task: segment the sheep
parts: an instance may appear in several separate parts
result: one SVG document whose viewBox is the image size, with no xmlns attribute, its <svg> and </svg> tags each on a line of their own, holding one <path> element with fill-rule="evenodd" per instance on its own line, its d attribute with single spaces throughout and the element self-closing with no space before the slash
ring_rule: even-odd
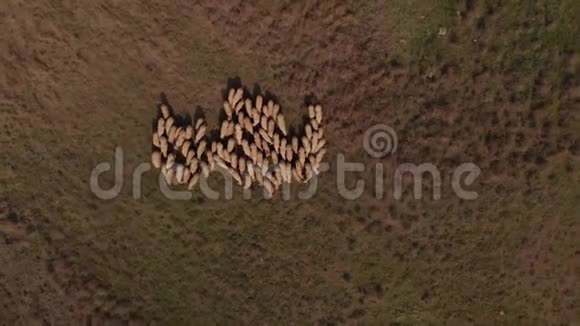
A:
<svg viewBox="0 0 580 326">
<path fill-rule="evenodd" d="M 224 110 L 225 113 L 228 120 L 231 120 L 232 118 L 232 109 L 231 105 L 227 102 L 224 102 L 223 106 Z"/>
<path fill-rule="evenodd" d="M 161 117 L 158 121 L 157 124 L 157 132 L 159 136 L 163 136 L 165 131 L 165 119 Z"/>
<path fill-rule="evenodd" d="M 319 165 L 322 161 L 323 158 L 326 153 L 326 149 L 322 149 L 317 153 L 316 154 L 316 164 Z"/>
<path fill-rule="evenodd" d="M 198 144 L 203 137 L 205 137 L 205 135 L 207 127 L 204 123 L 203 125 L 201 125 L 197 131 L 195 138 L 194 143 Z"/>
<path fill-rule="evenodd" d="M 268 119 L 268 129 L 267 129 L 269 137 L 271 138 L 273 137 L 275 129 L 275 125 L 276 125 L 274 120 L 270 119 Z"/>
<path fill-rule="evenodd" d="M 287 139 L 284 137 L 282 137 L 280 141 L 280 152 L 285 154 L 285 150 L 287 143 Z"/>
<path fill-rule="evenodd" d="M 272 196 L 273 192 L 273 186 L 270 180 L 266 179 L 264 179 L 263 182 L 263 186 L 268 192 L 268 196 Z"/>
<path fill-rule="evenodd" d="M 236 144 L 235 140 L 233 138 L 229 138 L 228 140 L 227 147 L 227 152 L 232 153 L 234 149 Z"/>
<path fill-rule="evenodd" d="M 287 131 L 285 122 L 285 118 L 284 118 L 283 114 L 279 114 L 277 117 L 277 123 L 278 127 L 282 132 L 285 135 L 283 136 L 287 136 Z"/>
<path fill-rule="evenodd" d="M 214 170 L 216 164 L 214 158 L 214 154 L 212 153 L 207 153 L 207 159 L 210 169 L 210 170 Z"/>
<path fill-rule="evenodd" d="M 237 144 L 241 144 L 242 139 L 243 135 L 243 131 L 241 126 L 240 124 L 236 124 L 235 127 L 235 137 Z"/>
<path fill-rule="evenodd" d="M 315 117 L 318 124 L 321 124 L 322 122 L 322 109 L 321 105 L 316 105 L 315 110 Z"/>
<path fill-rule="evenodd" d="M 258 184 L 263 185 L 263 181 L 264 182 L 262 174 L 258 171 L 255 171 L 255 178 L 258 183 Z"/>
<path fill-rule="evenodd" d="M 182 184 L 183 183 L 184 167 L 182 164 L 176 164 L 175 167 L 175 176 L 178 184 Z"/>
<path fill-rule="evenodd" d="M 167 169 L 171 169 L 173 166 L 175 162 L 175 155 L 172 153 L 170 153 L 167 157 L 166 165 L 165 165 Z"/>
<path fill-rule="evenodd" d="M 292 175 L 297 182 L 302 182 L 302 179 L 298 173 L 296 167 L 293 167 L 292 170 Z"/>
<path fill-rule="evenodd" d="M 316 133 L 314 133 L 312 138 L 311 145 L 311 150 L 313 153 L 316 148 L 317 148 L 319 140 Z"/>
<path fill-rule="evenodd" d="M 202 174 L 205 178 L 209 177 L 210 173 L 210 169 L 207 162 L 205 161 L 201 161 L 200 165 Z"/>
<path fill-rule="evenodd" d="M 185 138 L 189 140 L 190 139 L 192 139 L 194 132 L 193 126 L 189 125 L 188 125 L 185 130 Z"/>
<path fill-rule="evenodd" d="M 299 175 L 302 180 L 304 177 L 303 173 L 304 165 L 301 164 L 300 161 L 297 160 L 295 163 L 295 166 L 297 174 Z"/>
<path fill-rule="evenodd" d="M 273 136 L 273 142 L 274 148 L 276 153 L 279 153 L 280 149 L 280 135 L 277 133 L 276 132 Z"/>
<path fill-rule="evenodd" d="M 251 178 L 253 180 L 255 179 L 255 175 L 254 164 L 252 163 L 248 163 L 246 167 L 248 174 Z"/>
<path fill-rule="evenodd" d="M 153 134 L 152 141 L 153 145 L 158 148 L 160 148 L 160 140 L 158 132 L 154 132 Z"/>
<path fill-rule="evenodd" d="M 228 171 L 232 177 L 233 179 L 237 181 L 239 185 L 242 185 L 242 180 L 240 174 L 234 169 L 236 168 L 229 168 Z"/>
<path fill-rule="evenodd" d="M 292 179 L 292 166 L 290 162 L 286 162 L 285 166 L 286 174 L 286 181 L 287 183 L 291 183 Z"/>
<path fill-rule="evenodd" d="M 268 130 L 268 119 L 266 115 L 262 115 L 261 117 L 260 124 L 261 129 Z"/>
<path fill-rule="evenodd" d="M 234 88 L 230 88 L 228 94 L 228 99 L 227 97 L 228 103 L 229 103 L 233 105 L 236 105 L 231 103 L 235 102 L 234 101 L 234 98 L 236 91 Z"/>
<path fill-rule="evenodd" d="M 203 118 L 199 118 L 196 122 L 195 127 L 196 132 L 198 130 L 202 127 L 201 126 L 205 125 L 205 120 Z"/>
<path fill-rule="evenodd" d="M 295 135 L 292 139 L 291 143 L 292 151 L 297 154 L 298 152 L 298 139 Z"/>
<path fill-rule="evenodd" d="M 238 112 L 237 117 L 238 124 L 242 125 L 243 128 L 245 116 L 245 110 L 244 112 L 243 110 Z"/>
<path fill-rule="evenodd" d="M 173 117 L 168 117 L 165 122 L 165 131 L 168 135 L 171 128 L 174 124 L 174 120 Z"/>
<path fill-rule="evenodd" d="M 173 182 L 175 174 L 175 170 L 171 169 L 167 169 L 165 175 L 166 183 L 169 185 L 173 184 Z"/>
<path fill-rule="evenodd" d="M 253 106 L 252 105 L 252 101 L 250 99 L 246 99 L 245 102 L 245 108 L 247 115 L 251 117 L 252 115 Z"/>
<path fill-rule="evenodd" d="M 235 106 L 239 103 L 243 96 L 243 90 L 244 89 L 241 88 L 237 89 L 233 97 L 233 102 L 232 100 L 233 106 Z M 238 110 L 240 109 L 236 109 L 236 113 Z M 243 103 L 242 104 L 243 106 Z"/>
<path fill-rule="evenodd" d="M 324 139 L 322 139 L 318 144 L 315 150 L 313 150 L 313 153 L 317 153 L 318 152 L 323 148 L 326 143 L 326 140 Z"/>
<path fill-rule="evenodd" d="M 308 162 L 313 166 L 316 164 L 316 158 L 314 154 L 312 154 L 307 157 Z"/>
<path fill-rule="evenodd" d="M 313 171 L 310 163 L 307 162 L 304 167 L 305 172 L 306 176 L 306 181 L 310 180 L 313 176 Z"/>
<path fill-rule="evenodd" d="M 217 146 L 216 151 L 219 157 L 223 157 L 223 153 L 224 147 L 223 143 L 219 142 L 218 144 L 217 142 Z"/>
<path fill-rule="evenodd" d="M 277 153 L 273 151 L 272 151 L 270 155 L 271 159 L 273 164 L 278 164 L 279 162 L 279 158 Z"/>
<path fill-rule="evenodd" d="M 196 154 L 195 150 L 192 148 L 191 147 L 187 153 L 186 160 L 186 165 L 190 165 L 194 158 L 195 158 Z"/>
<path fill-rule="evenodd" d="M 304 148 L 301 147 L 299 150 L 298 157 L 299 162 L 300 162 L 303 166 L 305 162 L 306 154 Z"/>
<path fill-rule="evenodd" d="M 204 140 L 202 140 L 198 145 L 196 154 L 198 159 L 202 159 L 201 158 L 205 151 L 207 144 L 208 143 Z"/>
<path fill-rule="evenodd" d="M 305 136 L 306 136 L 308 140 L 312 139 L 312 126 L 310 124 L 306 124 L 304 127 Z"/>
<path fill-rule="evenodd" d="M 251 147 L 246 139 L 243 139 L 242 142 L 242 149 L 245 155 L 249 157 L 253 156 L 252 155 Z"/>
<path fill-rule="evenodd" d="M 190 163 L 189 168 L 192 174 L 196 173 L 198 169 L 199 165 L 199 162 L 197 158 L 193 158 Z"/>
<path fill-rule="evenodd" d="M 271 100 L 268 101 L 267 110 L 267 116 L 270 117 L 271 117 L 274 109 L 274 102 Z"/>
<path fill-rule="evenodd" d="M 244 157 L 240 157 L 238 160 L 238 169 L 241 174 L 243 174 L 246 170 L 247 165 L 246 163 L 246 159 Z"/>
<path fill-rule="evenodd" d="M 230 163 L 231 161 L 231 156 L 230 152 L 226 151 L 223 152 L 223 156 L 222 158 L 225 162 Z"/>
<path fill-rule="evenodd" d="M 270 136 L 268 134 L 264 129 L 260 129 L 259 132 L 260 135 L 262 139 L 262 147 L 264 147 L 264 140 L 266 143 L 267 144 L 271 142 Z"/>
<path fill-rule="evenodd" d="M 200 174 L 198 173 L 193 173 L 191 176 L 188 186 L 188 190 L 192 190 L 195 186 L 199 180 L 200 176 Z"/>
<path fill-rule="evenodd" d="M 239 113 L 242 108 L 244 107 L 244 103 L 243 101 L 239 101 L 235 107 L 234 110 L 237 113 Z"/>
<path fill-rule="evenodd" d="M 158 169 L 161 167 L 162 161 L 162 156 L 161 152 L 157 151 L 153 151 L 155 152 L 152 152 L 152 163 L 154 167 Z"/>
<path fill-rule="evenodd" d="M 187 184 L 189 181 L 191 177 L 191 173 L 190 169 L 186 168 L 184 171 L 183 175 L 182 184 Z"/>
<path fill-rule="evenodd" d="M 166 137 L 164 136 L 160 136 L 160 148 L 163 155 L 165 157 L 167 156 L 168 146 L 168 142 Z"/>
<path fill-rule="evenodd" d="M 181 148 L 181 154 L 185 157 L 187 157 L 189 150 L 192 144 L 190 143 L 192 142 L 188 140 L 184 142 Z"/>
<path fill-rule="evenodd" d="M 309 122 L 312 127 L 312 128 L 314 131 L 318 130 L 319 126 L 319 124 L 316 119 L 311 119 L 310 122 Z"/>
<path fill-rule="evenodd" d="M 214 154 L 214 159 L 215 163 L 223 169 L 226 169 L 227 171 L 228 167 L 227 165 L 223 160 L 223 159 L 218 156 L 215 156 Z"/>
<path fill-rule="evenodd" d="M 309 139 L 305 136 L 304 135 L 301 139 L 302 145 L 307 155 L 308 154 L 311 152 L 311 148 Z"/>
<path fill-rule="evenodd" d="M 220 138 L 225 138 L 227 133 L 229 124 L 227 120 L 224 120 L 221 125 L 220 132 Z"/>
<path fill-rule="evenodd" d="M 177 134 L 177 130 L 176 126 L 172 126 L 167 134 L 168 136 L 168 142 L 173 144 L 175 141 Z"/>
<path fill-rule="evenodd" d="M 251 149 L 250 155 L 251 153 L 250 157 L 251 157 L 253 162 L 255 163 L 257 158 L 258 148 L 255 142 L 250 145 L 250 151 Z"/>
<path fill-rule="evenodd" d="M 244 127 L 249 133 L 253 133 L 253 125 L 249 117 L 245 117 L 244 122 L 243 120 Z"/>
<path fill-rule="evenodd" d="M 308 108 L 308 115 L 310 119 L 314 119 L 316 116 L 316 114 L 315 109 L 313 105 L 309 105 Z"/>
<path fill-rule="evenodd" d="M 291 161 L 293 160 L 293 150 L 291 145 L 289 144 L 287 144 L 286 149 L 286 160 Z"/>
<path fill-rule="evenodd" d="M 256 98 L 255 103 L 255 108 L 257 109 L 258 113 L 261 113 L 262 111 L 263 101 L 263 97 L 260 95 L 259 94 Z"/>
<path fill-rule="evenodd" d="M 159 108 L 160 108 L 161 113 L 164 119 L 167 119 L 169 117 L 170 113 L 168 106 L 165 104 L 161 104 Z"/>
<path fill-rule="evenodd" d="M 243 188 L 245 189 L 249 189 L 251 187 L 252 183 L 252 179 L 250 175 L 246 174 L 245 176 L 244 174 L 244 183 Z"/>
<path fill-rule="evenodd" d="M 260 122 L 261 115 L 256 108 L 253 108 L 252 113 L 250 117 L 251 117 L 253 127 L 256 127 Z"/>
<path fill-rule="evenodd" d="M 228 137 L 234 135 L 235 131 L 235 125 L 233 121 L 229 121 L 231 122 L 228 122 L 228 126 L 227 131 L 225 136 Z"/>
<path fill-rule="evenodd" d="M 238 159 L 238 155 L 235 152 L 230 155 L 230 162 L 231 166 L 235 169 L 237 168 Z"/>
<path fill-rule="evenodd" d="M 262 145 L 261 136 L 259 132 L 259 130 L 255 130 L 253 134 L 254 142 L 261 151 L 262 149 Z"/>
<path fill-rule="evenodd" d="M 182 135 L 181 135 L 176 138 L 178 139 L 176 139 L 174 144 L 176 148 L 181 148 L 183 144 L 185 141 L 185 137 Z"/>
<path fill-rule="evenodd" d="M 287 146 L 282 146 L 282 145 L 281 143 L 279 150 L 280 150 L 280 154 L 282 158 L 282 159 L 286 160 L 287 159 L 286 152 L 287 154 L 286 147 Z"/>
</svg>

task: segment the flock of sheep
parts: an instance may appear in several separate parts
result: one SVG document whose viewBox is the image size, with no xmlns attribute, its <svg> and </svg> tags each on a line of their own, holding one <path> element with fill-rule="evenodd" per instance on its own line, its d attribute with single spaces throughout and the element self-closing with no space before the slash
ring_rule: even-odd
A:
<svg viewBox="0 0 580 326">
<path fill-rule="evenodd" d="M 204 118 L 198 118 L 188 123 L 182 123 L 183 119 L 174 115 L 168 104 L 160 104 L 157 122 L 153 129 L 153 142 L 152 163 L 156 168 L 160 168 L 168 184 L 184 184 L 191 191 L 202 176 L 207 177 L 217 167 L 224 168 L 245 190 L 256 183 L 264 187 L 272 195 L 284 182 L 289 183 L 294 179 L 299 182 L 306 182 L 319 173 L 319 166 L 326 152 L 325 146 L 326 142 L 322 125 L 322 107 L 318 105 L 307 105 L 308 113 L 301 131 L 295 135 L 289 133 L 279 104 L 258 95 L 253 100 L 247 96 L 242 88 L 230 88 L 223 106 L 223 120 L 215 137 L 209 137 L 207 123 Z"/>
</svg>

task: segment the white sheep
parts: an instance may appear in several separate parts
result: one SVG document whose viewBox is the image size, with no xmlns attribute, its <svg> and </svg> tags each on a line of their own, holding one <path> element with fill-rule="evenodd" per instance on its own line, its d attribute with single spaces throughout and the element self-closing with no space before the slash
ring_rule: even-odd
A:
<svg viewBox="0 0 580 326">
<path fill-rule="evenodd" d="M 165 166 L 167 169 L 171 169 L 173 166 L 175 162 L 175 155 L 172 153 L 171 153 L 167 156 L 167 160 Z"/>
<path fill-rule="evenodd" d="M 230 104 L 231 103 L 226 102 L 225 101 L 223 105 L 224 111 L 228 120 L 231 120 L 232 118 L 232 108 Z"/>
<path fill-rule="evenodd" d="M 158 151 L 154 151 L 152 154 L 152 163 L 154 167 L 158 169 L 161 167 L 162 161 L 162 154 Z"/>
<path fill-rule="evenodd" d="M 164 119 L 167 119 L 169 117 L 170 113 L 168 106 L 165 104 L 161 104 L 160 106 L 160 110 Z"/>
<path fill-rule="evenodd" d="M 188 189 L 191 190 L 193 189 L 199 180 L 200 176 L 200 174 L 198 173 L 193 173 L 189 182 Z"/>
<path fill-rule="evenodd" d="M 153 133 L 152 141 L 153 145 L 158 148 L 160 148 L 160 141 L 159 134 L 156 132 Z"/>
<path fill-rule="evenodd" d="M 182 164 L 176 164 L 175 167 L 175 176 L 178 184 L 182 184 L 183 182 L 183 177 L 185 168 L 184 167 Z"/>
<path fill-rule="evenodd" d="M 259 114 L 261 114 L 263 105 L 263 97 L 260 95 L 259 94 L 256 98 L 255 103 L 255 107 L 257 110 Z"/>
<path fill-rule="evenodd" d="M 316 105 L 315 110 L 315 117 L 319 125 L 320 124 L 322 123 L 322 109 L 321 105 Z"/>
<path fill-rule="evenodd" d="M 287 131 L 286 126 L 285 119 L 282 113 L 277 116 L 277 123 L 278 127 L 282 132 L 284 135 L 285 136 L 287 135 Z"/>
<path fill-rule="evenodd" d="M 165 122 L 165 131 L 168 135 L 171 128 L 174 124 L 174 120 L 173 117 L 168 117 Z"/>
<path fill-rule="evenodd" d="M 165 119 L 161 117 L 162 118 L 159 118 L 157 125 L 157 132 L 159 136 L 163 136 L 165 132 Z"/>
</svg>

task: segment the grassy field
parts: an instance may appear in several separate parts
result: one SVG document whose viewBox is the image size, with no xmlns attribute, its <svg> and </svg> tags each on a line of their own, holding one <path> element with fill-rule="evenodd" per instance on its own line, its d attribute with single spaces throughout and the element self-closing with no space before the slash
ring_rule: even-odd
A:
<svg viewBox="0 0 580 326">
<path fill-rule="evenodd" d="M 176 2 L 96 1 L 80 5 L 70 2 L 8 0 L 0 4 L 0 211 L 0 325 L 381 324 L 580 324 L 579 265 L 580 179 L 580 2 L 573 0 L 312 1 L 216 1 Z M 158 188 L 158 170 L 145 173 L 141 198 L 133 199 L 132 170 L 150 158 L 150 126 L 162 91 L 179 113 L 191 113 L 199 106 L 215 126 L 227 79 L 237 77 L 251 88 L 256 84 L 277 95 L 291 121 L 298 121 L 304 97 L 313 94 L 324 104 L 330 170 L 319 177 L 319 190 L 311 200 L 293 199 L 261 199 L 257 188 L 249 201 L 236 189 L 233 200 L 210 200 L 197 191 L 190 201 L 167 200 Z M 432 200 L 427 186 L 423 200 L 414 199 L 410 186 L 397 201 L 389 188 L 383 200 L 373 197 L 375 165 L 384 164 L 387 186 L 399 163 L 427 163 L 437 165 L 443 177 L 442 199 Z M 90 192 L 89 175 L 97 163 L 112 162 L 117 145 L 124 150 L 124 184 L 120 196 L 106 202 Z M 399 138 L 398 152 L 382 159 L 371 158 L 362 148 L 364 131 L 380 122 L 395 128 Z M 336 155 L 365 164 L 366 172 L 348 175 L 347 184 L 364 179 L 367 190 L 359 200 L 344 200 L 337 191 Z M 454 168 L 469 161 L 478 165 L 483 172 L 473 187 L 480 197 L 470 202 L 455 197 L 449 185 Z M 111 172 L 102 179 L 103 186 L 113 184 Z"/>
</svg>

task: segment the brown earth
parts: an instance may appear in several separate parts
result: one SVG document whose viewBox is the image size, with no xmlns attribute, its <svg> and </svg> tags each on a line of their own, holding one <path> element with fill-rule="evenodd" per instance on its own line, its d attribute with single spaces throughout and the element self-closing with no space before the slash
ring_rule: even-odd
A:
<svg viewBox="0 0 580 326">
<path fill-rule="evenodd" d="M 580 322 L 578 301 L 580 192 L 580 105 L 579 56 L 580 7 L 574 0 L 546 1 L 334 1 L 200 1 L 165 3 L 124 1 L 63 2 L 10 0 L 0 3 L 0 211 L 0 324 L 9 325 L 282 324 L 574 324 Z M 133 167 L 150 159 L 150 123 L 162 91 L 180 112 L 192 112 L 198 105 L 215 123 L 227 80 L 234 77 L 275 94 L 295 122 L 303 112 L 301 106 L 306 96 L 313 95 L 324 105 L 331 170 L 320 177 L 320 191 L 310 200 L 259 199 L 243 200 L 237 191 L 233 201 L 210 201 L 197 192 L 191 202 L 170 201 L 158 191 L 156 171 L 146 173 L 142 198 L 133 200 L 131 187 Z M 432 187 L 424 186 L 424 199 L 414 200 L 409 186 L 401 200 L 394 200 L 390 188 L 381 201 L 373 197 L 375 163 L 385 164 L 387 186 L 398 164 L 428 162 L 438 166 L 444 179 L 442 200 L 431 200 Z M 124 186 L 120 197 L 103 201 L 89 191 L 89 174 L 99 162 L 111 162 L 116 145 L 124 150 Z M 380 122 L 395 128 L 399 139 L 398 152 L 379 160 L 369 157 L 362 147 L 364 131 Z M 347 177 L 347 185 L 354 185 L 355 177 L 366 180 L 366 193 L 356 201 L 344 200 L 336 190 L 336 155 L 366 163 L 366 172 Z M 473 187 L 480 195 L 475 201 L 456 199 L 449 185 L 452 171 L 465 161 L 477 164 L 483 172 Z"/>
</svg>

